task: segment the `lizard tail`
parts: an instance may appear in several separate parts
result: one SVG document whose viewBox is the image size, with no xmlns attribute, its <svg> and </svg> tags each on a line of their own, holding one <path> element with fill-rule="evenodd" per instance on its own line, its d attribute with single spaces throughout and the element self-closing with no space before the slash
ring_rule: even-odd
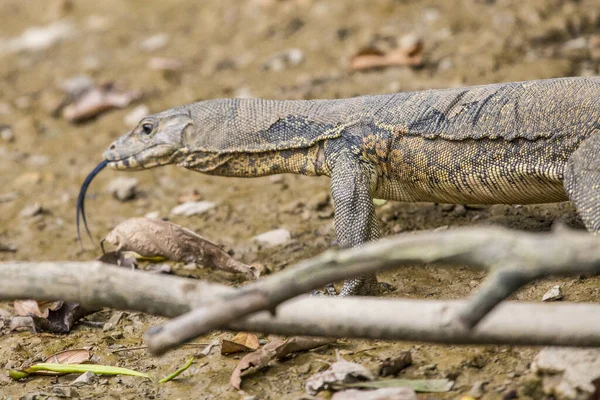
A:
<svg viewBox="0 0 600 400">
<path fill-rule="evenodd" d="M 83 249 L 80 228 L 80 215 L 83 222 L 84 226 L 87 233 L 91 241 L 92 237 L 87 223 L 85 212 L 85 198 L 86 192 L 90 184 L 93 179 L 108 163 L 108 161 L 104 160 L 98 164 L 91 173 L 87 176 L 82 185 L 78 196 L 76 210 L 76 220 L 77 236 L 80 243 Z"/>
</svg>

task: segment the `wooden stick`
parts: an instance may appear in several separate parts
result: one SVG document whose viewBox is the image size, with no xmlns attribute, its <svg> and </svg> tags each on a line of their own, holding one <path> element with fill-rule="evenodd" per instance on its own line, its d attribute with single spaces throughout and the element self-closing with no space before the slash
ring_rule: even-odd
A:
<svg viewBox="0 0 600 400">
<path fill-rule="evenodd" d="M 576 304 L 562 303 L 542 304 L 505 302 L 473 329 L 467 329 L 453 322 L 454 315 L 466 305 L 465 301 L 406 300 L 375 298 L 330 298 L 302 296 L 279 305 L 277 316 L 262 312 L 229 323 L 226 329 L 293 335 L 306 335 L 416 341 L 441 343 L 582 346 L 600 346 L 600 305 L 580 303 Z M 0 263 L 0 301 L 19 299 L 53 300 L 58 299 L 80 303 L 85 306 L 104 307 L 145 312 L 171 317 L 185 313 L 199 306 L 211 304 L 215 297 L 237 291 L 226 286 L 203 283 L 184 278 L 128 270 L 95 262 L 36 263 Z"/>
<path fill-rule="evenodd" d="M 282 272 L 247 285 L 235 292 L 223 294 L 208 306 L 200 307 L 149 332 L 146 338 L 151 350 L 158 354 L 212 330 L 221 328 L 238 319 L 262 310 L 274 310 L 282 302 L 331 282 L 377 272 L 394 267 L 419 263 L 430 263 L 438 265 L 464 265 L 491 271 L 493 276 L 466 305 L 463 310 L 456 310 L 455 321 L 467 328 L 472 328 L 500 302 L 525 284 L 535 279 L 556 275 L 589 274 L 600 274 L 600 240 L 586 233 L 563 229 L 548 233 L 527 233 L 495 227 L 480 227 L 438 231 L 427 231 L 391 237 L 356 248 L 336 251 L 332 250 L 288 268 Z"/>
</svg>

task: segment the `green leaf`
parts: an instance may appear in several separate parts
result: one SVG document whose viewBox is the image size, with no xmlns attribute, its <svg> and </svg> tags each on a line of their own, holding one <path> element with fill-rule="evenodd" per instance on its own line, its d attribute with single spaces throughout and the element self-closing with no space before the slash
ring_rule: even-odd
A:
<svg viewBox="0 0 600 400">
<path fill-rule="evenodd" d="M 159 383 L 165 383 L 173 379 L 189 368 L 192 365 L 194 361 L 194 357 L 191 357 L 185 365 L 161 380 L 159 380 Z"/>
<path fill-rule="evenodd" d="M 422 380 L 416 379 L 415 380 L 409 379 L 391 379 L 389 380 L 368 381 L 364 382 L 350 383 L 339 384 L 343 387 L 366 388 L 375 388 L 408 387 L 418 392 L 447 392 L 451 390 L 454 384 L 454 381 L 443 379 Z"/>
<path fill-rule="evenodd" d="M 147 378 L 151 378 L 148 374 L 125 368 L 101 365 L 89 364 L 67 364 L 45 363 L 37 363 L 28 368 L 23 372 L 30 373 L 34 373 L 38 371 L 50 371 L 64 373 L 79 373 L 92 372 L 96 374 L 107 375 L 126 375 Z"/>
</svg>

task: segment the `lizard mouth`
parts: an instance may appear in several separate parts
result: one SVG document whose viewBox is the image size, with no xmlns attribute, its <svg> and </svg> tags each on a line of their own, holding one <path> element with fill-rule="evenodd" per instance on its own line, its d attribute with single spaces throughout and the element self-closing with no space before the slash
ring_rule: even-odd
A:
<svg viewBox="0 0 600 400">
<path fill-rule="evenodd" d="M 117 149 L 112 146 L 104 152 L 103 157 L 109 167 L 118 170 L 141 170 L 173 163 L 177 152 L 171 145 L 165 144 L 157 144 L 133 154 L 129 154 L 125 156 Z"/>
</svg>

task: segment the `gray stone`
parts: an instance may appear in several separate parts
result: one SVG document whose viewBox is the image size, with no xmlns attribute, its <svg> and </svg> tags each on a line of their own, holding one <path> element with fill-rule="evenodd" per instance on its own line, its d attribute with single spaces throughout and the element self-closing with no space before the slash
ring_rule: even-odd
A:
<svg viewBox="0 0 600 400">
<path fill-rule="evenodd" d="M 71 383 L 72 386 L 79 386 L 90 385 L 94 383 L 96 379 L 96 375 L 89 371 L 82 374 Z"/>
<path fill-rule="evenodd" d="M 282 228 L 272 230 L 258 235 L 252 238 L 253 240 L 261 244 L 271 246 L 275 246 L 283 244 L 287 242 L 291 239 L 291 234 L 289 230 Z"/>
<path fill-rule="evenodd" d="M 563 294 L 560 286 L 559 285 L 555 285 L 548 291 L 543 295 L 542 301 L 546 302 L 549 301 L 557 301 L 562 299 L 563 298 Z"/>
<path fill-rule="evenodd" d="M 178 215 L 186 216 L 187 217 L 204 213 L 209 210 L 215 207 L 216 205 L 215 203 L 208 201 L 190 201 L 181 204 L 175 207 L 171 210 L 171 214 Z"/>
<path fill-rule="evenodd" d="M 600 349 L 583 349 L 556 347 L 548 347 L 541 350 L 536 356 L 531 365 L 531 371 L 541 378 L 544 393 L 559 400 L 579 400 L 588 399 L 596 391 L 595 380 L 600 379 Z"/>
<path fill-rule="evenodd" d="M 137 187 L 138 181 L 136 178 L 123 177 L 119 177 L 114 179 L 108 184 L 106 188 L 108 192 L 112 193 L 118 200 L 122 201 L 126 201 L 131 199 L 135 197 L 137 191 Z"/>
</svg>

